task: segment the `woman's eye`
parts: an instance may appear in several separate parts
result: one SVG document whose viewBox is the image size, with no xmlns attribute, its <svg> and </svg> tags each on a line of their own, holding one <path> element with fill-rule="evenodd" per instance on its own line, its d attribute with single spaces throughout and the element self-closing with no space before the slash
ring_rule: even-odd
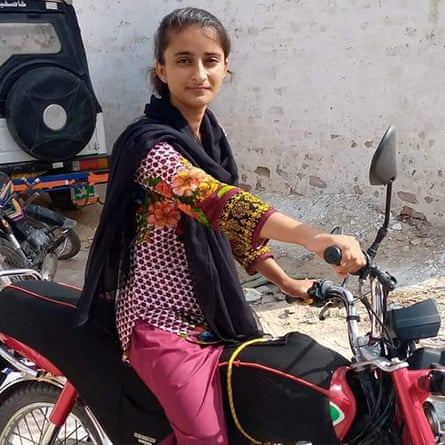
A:
<svg viewBox="0 0 445 445">
<path fill-rule="evenodd" d="M 219 63 L 219 59 L 217 58 L 211 58 L 206 60 L 206 64 L 211 66 L 215 65 Z"/>
<path fill-rule="evenodd" d="M 190 63 L 190 60 L 186 58 L 180 58 L 182 59 L 178 59 L 177 62 L 179 64 L 186 64 Z"/>
</svg>

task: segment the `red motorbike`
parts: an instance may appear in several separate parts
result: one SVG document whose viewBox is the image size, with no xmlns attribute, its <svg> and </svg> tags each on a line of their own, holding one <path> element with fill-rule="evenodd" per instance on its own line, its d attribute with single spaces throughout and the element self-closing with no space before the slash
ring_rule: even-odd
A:
<svg viewBox="0 0 445 445">
<path fill-rule="evenodd" d="M 347 280 L 340 284 L 329 281 L 318 282 L 311 291 L 314 304 L 321 307 L 320 319 L 324 317 L 326 308 L 339 305 L 345 308 L 352 358 L 348 360 L 303 334 L 292 333 L 280 338 L 267 338 L 225 348 L 220 365 L 231 444 L 396 445 L 431 445 L 445 443 L 442 430 L 445 389 L 445 358 L 442 350 L 419 346 L 417 340 L 436 336 L 440 326 L 440 318 L 434 301 L 430 298 L 405 308 L 390 303 L 388 296 L 396 284 L 395 278 L 379 269 L 374 262 L 378 247 L 388 230 L 392 183 L 396 176 L 396 135 L 394 127 L 389 127 L 377 149 L 370 168 L 370 184 L 387 186 L 387 202 L 385 220 L 367 254 L 368 264 L 358 274 L 358 289 L 352 293 Z M 168 444 L 172 429 L 159 403 L 129 366 L 122 362 L 119 346 L 111 336 L 92 323 L 79 328 L 74 322 L 79 289 L 42 280 L 37 272 L 30 270 L 1 271 L 0 280 L 4 286 L 0 294 L 0 354 L 2 362 L 0 393 L 0 444 L 133 445 Z M 326 262 L 335 263 L 341 259 L 341 252 L 335 245 L 325 251 Z M 359 304 L 364 306 L 369 322 L 367 333 L 360 334 Z"/>
</svg>

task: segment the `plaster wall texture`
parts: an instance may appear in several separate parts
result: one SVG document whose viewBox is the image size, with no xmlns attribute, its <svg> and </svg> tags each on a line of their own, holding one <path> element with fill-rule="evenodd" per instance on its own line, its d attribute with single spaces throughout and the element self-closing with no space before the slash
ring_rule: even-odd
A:
<svg viewBox="0 0 445 445">
<path fill-rule="evenodd" d="M 229 135 L 239 163 L 242 184 L 254 192 L 275 192 L 305 196 L 335 193 L 368 194 L 371 200 L 381 202 L 384 188 L 368 186 L 368 168 L 373 152 L 387 127 L 393 124 L 398 130 L 399 174 L 394 186 L 394 209 L 398 211 L 404 207 L 423 215 L 434 224 L 445 226 L 445 162 L 443 152 L 445 137 L 444 111 L 445 105 L 445 2 L 438 0 L 311 0 L 193 0 L 186 2 L 179 0 L 94 0 L 74 0 L 87 52 L 93 82 L 104 111 L 107 140 L 110 147 L 124 126 L 141 113 L 151 91 L 147 76 L 153 61 L 153 35 L 162 17 L 176 7 L 195 6 L 207 9 L 223 20 L 232 37 L 231 69 L 234 73 L 226 82 L 213 108 Z"/>
</svg>

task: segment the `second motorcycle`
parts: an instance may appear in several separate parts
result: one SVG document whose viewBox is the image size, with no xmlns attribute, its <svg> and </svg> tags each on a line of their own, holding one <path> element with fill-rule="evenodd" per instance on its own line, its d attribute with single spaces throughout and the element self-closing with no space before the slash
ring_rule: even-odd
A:
<svg viewBox="0 0 445 445">
<path fill-rule="evenodd" d="M 53 280 L 57 266 L 57 261 L 74 257 L 79 252 L 81 245 L 80 239 L 75 229 L 76 221 L 45 207 L 31 203 L 34 196 L 31 194 L 29 199 L 24 199 L 38 180 L 34 180 L 29 186 L 26 191 L 19 194 L 14 189 L 14 184 L 6 173 L 0 172 L 0 267 L 5 268 L 29 268 L 39 271 L 46 280 Z"/>
</svg>

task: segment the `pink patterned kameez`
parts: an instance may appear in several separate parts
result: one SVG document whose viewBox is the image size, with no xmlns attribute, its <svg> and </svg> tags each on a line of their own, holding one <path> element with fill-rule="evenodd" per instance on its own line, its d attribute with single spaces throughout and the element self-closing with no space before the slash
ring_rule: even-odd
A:
<svg viewBox="0 0 445 445">
<path fill-rule="evenodd" d="M 221 183 L 187 161 L 169 144 L 161 143 L 151 149 L 135 174 L 135 179 L 147 192 L 139 207 L 137 236 L 132 248 L 130 271 L 125 288 L 118 296 L 116 304 L 116 318 L 118 330 L 125 357 L 160 401 L 173 428 L 175 434 L 161 445 L 197 445 L 228 444 L 217 365 L 222 349 L 221 345 L 212 343 L 213 338 L 207 330 L 206 322 L 193 291 L 192 281 L 181 231 L 181 217 L 184 213 L 207 225 L 223 232 L 230 240 L 234 256 L 249 273 L 255 273 L 255 263 L 273 255 L 259 236 L 262 226 L 274 210 L 253 196 L 237 187 Z M 249 215 L 248 219 L 238 218 L 233 222 L 232 214 Z"/>
</svg>

